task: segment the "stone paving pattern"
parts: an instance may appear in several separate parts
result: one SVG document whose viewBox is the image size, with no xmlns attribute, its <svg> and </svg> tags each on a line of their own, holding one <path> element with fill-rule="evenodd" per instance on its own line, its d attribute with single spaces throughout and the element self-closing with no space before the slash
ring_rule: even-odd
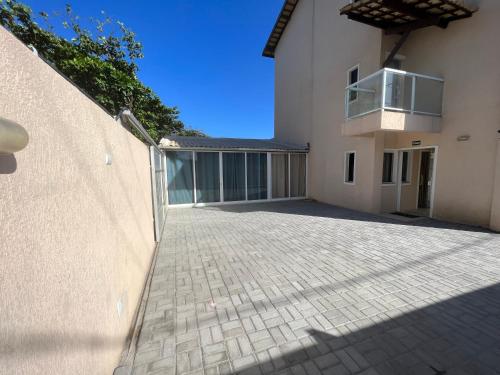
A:
<svg viewBox="0 0 500 375">
<path fill-rule="evenodd" d="M 399 374 L 500 374 L 500 235 L 469 227 L 447 224 L 427 219 L 402 221 L 311 202 L 287 202 L 169 210 L 134 364 L 134 374 L 338 374 L 382 375 Z"/>
</svg>

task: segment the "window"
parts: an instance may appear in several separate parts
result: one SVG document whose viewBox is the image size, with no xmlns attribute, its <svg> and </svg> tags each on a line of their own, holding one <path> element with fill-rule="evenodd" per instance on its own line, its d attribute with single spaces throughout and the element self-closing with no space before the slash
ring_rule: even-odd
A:
<svg viewBox="0 0 500 375">
<path fill-rule="evenodd" d="M 401 154 L 401 159 L 402 157 L 401 164 L 402 162 L 401 169 L 401 182 L 404 183 L 411 183 L 411 155 L 410 151 L 403 151 Z"/>
<path fill-rule="evenodd" d="M 394 182 L 393 176 L 394 174 L 394 152 L 384 152 L 383 163 L 383 177 L 382 182 L 385 184 L 389 184 Z"/>
<path fill-rule="evenodd" d="M 344 182 L 354 184 L 355 178 L 355 152 L 346 152 L 345 157 L 345 171 Z"/>
<path fill-rule="evenodd" d="M 223 189 L 224 193 L 223 195 L 224 201 L 242 201 L 246 199 L 245 180 L 245 153 L 223 153 Z"/>
<path fill-rule="evenodd" d="M 347 80 L 348 86 L 358 82 L 359 78 L 359 65 L 358 65 L 348 70 L 348 76 Z M 358 96 L 358 92 L 353 90 L 349 90 L 349 102 L 351 102 L 357 100 Z"/>
<path fill-rule="evenodd" d="M 306 154 L 290 154 L 290 197 L 305 197 L 306 193 Z"/>
<path fill-rule="evenodd" d="M 267 199 L 267 153 L 247 153 L 247 180 L 248 200 L 258 200 Z"/>
<path fill-rule="evenodd" d="M 288 154 L 272 154 L 271 160 L 272 164 L 272 198 L 289 198 L 288 189 Z"/>
<path fill-rule="evenodd" d="M 220 202 L 220 191 L 219 160 L 219 152 L 196 152 L 195 158 L 196 190 L 196 197 L 197 203 Z"/>
<path fill-rule="evenodd" d="M 193 181 L 193 161 L 192 157 L 193 155 L 191 151 L 184 151 L 172 152 L 166 152 L 167 166 L 168 199 L 170 204 L 184 204 L 193 203 L 194 196 L 193 191 L 194 184 Z"/>
</svg>

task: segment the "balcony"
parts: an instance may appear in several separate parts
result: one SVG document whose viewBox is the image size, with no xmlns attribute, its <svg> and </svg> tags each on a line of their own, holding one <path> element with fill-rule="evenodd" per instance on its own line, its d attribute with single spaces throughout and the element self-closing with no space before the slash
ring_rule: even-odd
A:
<svg viewBox="0 0 500 375">
<path fill-rule="evenodd" d="M 379 130 L 392 131 L 421 132 L 440 132 L 440 119 L 442 111 L 442 102 L 444 79 L 392 69 L 385 68 L 364 78 L 346 88 L 345 99 L 345 122 L 342 126 L 342 134 L 347 136 L 368 134 Z"/>
</svg>

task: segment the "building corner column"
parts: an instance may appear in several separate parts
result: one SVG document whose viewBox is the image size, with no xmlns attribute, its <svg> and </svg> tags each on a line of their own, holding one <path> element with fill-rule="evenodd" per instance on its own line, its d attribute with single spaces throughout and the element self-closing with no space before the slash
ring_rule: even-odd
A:
<svg viewBox="0 0 500 375">
<path fill-rule="evenodd" d="M 383 132 L 375 132 L 373 136 L 373 146 L 372 150 L 373 154 L 373 160 L 372 164 L 373 170 L 372 179 L 371 212 L 374 213 L 380 213 L 382 208 L 382 179 L 383 159 L 384 151 L 385 137 Z"/>
<path fill-rule="evenodd" d="M 490 220 L 490 229 L 500 232 L 500 132 L 497 137 L 496 158 L 495 163 L 494 176 L 494 182 L 492 194 L 492 198 Z"/>
</svg>

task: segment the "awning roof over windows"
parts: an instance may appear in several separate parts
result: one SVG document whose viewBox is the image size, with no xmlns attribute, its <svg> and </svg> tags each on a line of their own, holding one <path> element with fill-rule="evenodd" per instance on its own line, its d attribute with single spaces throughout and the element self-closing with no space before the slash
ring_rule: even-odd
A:
<svg viewBox="0 0 500 375">
<path fill-rule="evenodd" d="M 200 150 L 204 149 L 211 150 L 245 150 L 268 151 L 307 152 L 309 148 L 305 145 L 301 145 L 279 142 L 273 139 L 269 140 L 255 139 L 221 138 L 198 137 L 178 136 L 169 136 L 162 139 L 160 143 L 160 148 L 167 149 L 191 149 Z"/>
<path fill-rule="evenodd" d="M 464 5 L 465 1 L 453 0 L 358 0 L 343 7 L 340 11 L 340 15 L 347 15 L 349 19 L 385 30 L 386 34 L 395 34 L 408 32 L 417 29 L 429 26 L 438 26 L 442 28 L 446 28 L 449 22 L 473 16 L 474 10 Z"/>
</svg>

